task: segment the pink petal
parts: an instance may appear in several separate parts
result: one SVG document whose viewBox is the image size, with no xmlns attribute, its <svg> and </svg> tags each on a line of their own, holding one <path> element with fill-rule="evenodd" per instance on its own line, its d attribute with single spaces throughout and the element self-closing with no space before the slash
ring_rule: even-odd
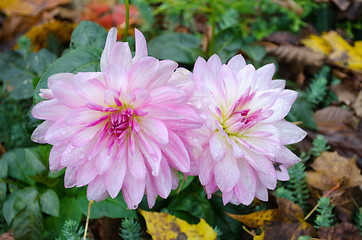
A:
<svg viewBox="0 0 362 240">
<path fill-rule="evenodd" d="M 126 93 L 127 92 L 128 82 L 128 72 L 126 68 L 122 65 L 117 65 L 113 63 L 112 63 L 105 69 L 104 74 L 105 80 L 107 84 L 108 88 L 117 90 L 118 91 L 122 93 Z"/>
<path fill-rule="evenodd" d="M 102 73 L 108 65 L 109 61 L 109 57 L 111 50 L 116 42 L 117 38 L 117 29 L 113 27 L 110 30 L 108 33 L 105 45 L 105 47 L 102 53 L 100 61 L 100 66 Z"/>
<path fill-rule="evenodd" d="M 51 127 L 54 122 L 50 121 L 44 121 L 44 122 L 37 126 L 37 127 L 34 131 L 31 136 L 31 140 L 38 143 L 47 143 L 47 142 L 44 138 L 46 133 L 49 128 L 50 127 Z"/>
<path fill-rule="evenodd" d="M 256 89 L 261 90 L 265 90 L 270 89 L 271 81 L 275 71 L 275 65 L 273 64 L 268 64 L 256 70 Z"/>
<path fill-rule="evenodd" d="M 142 180 L 135 178 L 131 174 L 127 172 L 125 177 L 124 180 L 122 191 L 123 197 L 129 209 L 136 209 L 141 201 L 145 191 L 145 185 L 146 179 L 142 179 Z"/>
<path fill-rule="evenodd" d="M 72 108 L 80 107 L 80 106 L 84 105 L 85 101 L 75 92 L 74 87 L 72 83 L 73 79 L 67 80 L 59 79 L 52 84 L 52 92 L 55 97 L 56 98 L 63 104 L 68 106 Z"/>
<path fill-rule="evenodd" d="M 189 156 L 184 144 L 177 135 L 173 131 L 169 131 L 169 141 L 167 145 L 162 147 L 161 149 L 167 158 L 169 164 L 173 167 L 184 173 L 190 171 L 190 161 Z"/>
<path fill-rule="evenodd" d="M 230 202 L 230 201 L 234 195 L 234 190 L 230 190 L 232 191 L 223 192 L 222 194 L 222 198 L 224 206 L 229 202 Z"/>
<path fill-rule="evenodd" d="M 96 78 L 86 79 L 87 80 L 81 79 L 84 77 L 79 77 L 79 75 L 83 75 L 87 73 L 78 73 L 78 74 L 74 76 L 74 80 L 73 82 L 76 93 L 85 100 L 91 102 L 97 103 L 99 104 L 103 104 L 106 87 L 104 85 L 100 80 Z"/>
<path fill-rule="evenodd" d="M 50 152 L 49 159 L 49 168 L 52 172 L 61 170 L 64 166 L 63 167 L 60 163 L 60 160 L 66 146 L 67 145 L 59 145 L 57 146 L 53 146 Z"/>
<path fill-rule="evenodd" d="M 102 126 L 96 125 L 95 126 L 89 127 L 84 127 L 74 134 L 71 141 L 72 145 L 76 147 L 80 147 L 85 145 L 89 143 L 96 135 L 101 129 Z"/>
<path fill-rule="evenodd" d="M 167 128 L 163 122 L 159 120 L 154 118 L 149 117 L 147 118 L 143 118 L 139 120 L 139 124 L 141 125 L 142 130 L 160 144 L 167 144 L 169 140 L 168 132 Z"/>
<path fill-rule="evenodd" d="M 148 56 L 146 39 L 144 37 L 142 33 L 137 29 L 135 29 L 135 46 L 136 50 L 135 52 L 135 56 L 133 59 L 133 61 L 134 63 Z"/>
<path fill-rule="evenodd" d="M 98 174 L 98 169 L 93 165 L 95 164 L 91 161 L 89 161 L 85 163 L 78 167 L 77 177 L 76 184 L 77 187 L 81 187 L 86 185 L 90 183 Z"/>
<path fill-rule="evenodd" d="M 248 162 L 244 160 L 239 160 L 238 163 L 239 163 L 240 175 L 239 181 L 237 183 L 235 187 L 235 194 L 239 202 L 240 202 L 245 205 L 250 205 L 254 198 L 256 189 L 256 180 L 255 173 L 254 169 L 250 166 Z"/>
<path fill-rule="evenodd" d="M 223 65 L 220 70 L 219 77 L 218 75 L 219 81 L 223 82 L 226 89 L 226 96 L 227 102 L 234 102 L 238 100 L 240 98 L 238 90 L 238 82 L 236 77 L 229 67 L 227 65 Z"/>
<path fill-rule="evenodd" d="M 167 106 L 163 106 L 158 104 L 150 104 L 143 109 L 147 112 L 148 112 L 148 115 L 162 120 L 170 120 L 177 119 L 179 120 L 183 118 L 183 116 L 177 112 L 177 109 L 173 109 Z"/>
<path fill-rule="evenodd" d="M 198 173 L 200 181 L 202 185 L 206 185 L 209 183 L 213 176 L 214 172 L 215 163 L 211 155 L 211 152 L 209 151 L 204 151 L 200 159 L 200 168 L 199 173 Z"/>
<path fill-rule="evenodd" d="M 207 65 L 213 76 L 218 76 L 221 66 L 222 68 L 222 63 L 219 57 L 215 54 L 214 54 L 208 59 L 207 64 Z"/>
<path fill-rule="evenodd" d="M 171 191 L 172 181 L 171 175 L 171 171 L 166 159 L 162 159 L 161 161 L 161 165 L 160 170 L 158 176 L 155 176 L 154 179 L 155 184 L 157 188 L 157 190 L 159 194 L 162 198 L 167 198 Z"/>
<path fill-rule="evenodd" d="M 60 161 L 61 165 L 68 167 L 69 166 L 78 166 L 86 162 L 86 155 L 88 148 L 88 146 L 82 147 L 75 147 L 71 144 L 68 144 L 65 148 L 63 153 L 62 154 L 61 159 Z"/>
<path fill-rule="evenodd" d="M 137 133 L 138 137 L 136 141 L 139 146 L 141 152 L 145 159 L 148 166 L 151 170 L 151 172 L 153 176 L 157 176 L 160 168 L 161 157 L 162 157 L 160 148 L 158 144 L 150 137 L 146 135 L 140 131 L 140 132 Z"/>
<path fill-rule="evenodd" d="M 110 196 L 114 199 L 118 194 L 123 185 L 124 178 L 127 170 L 126 158 L 125 157 L 118 154 L 116 159 L 113 161 L 112 165 L 108 170 L 103 176 L 105 184 Z"/>
<path fill-rule="evenodd" d="M 159 68 L 159 61 L 156 59 L 152 57 L 147 57 L 140 60 L 130 68 L 128 78 L 129 76 L 129 84 L 128 89 L 132 89 L 136 87 L 146 88 L 151 81 L 153 80 L 157 73 Z"/>
<path fill-rule="evenodd" d="M 244 58 L 243 58 L 241 54 L 237 54 L 239 55 L 236 55 L 230 59 L 227 65 L 236 76 L 240 70 L 246 66 L 246 62 Z"/>
<path fill-rule="evenodd" d="M 44 137 L 47 143 L 54 145 L 60 144 L 61 142 L 65 141 L 69 141 L 69 140 L 79 128 L 80 127 L 73 127 L 69 126 L 64 122 L 65 118 L 63 117 L 50 126 Z"/>
<path fill-rule="evenodd" d="M 255 88 L 255 84 L 256 72 L 254 66 L 250 64 L 248 64 L 237 73 L 237 78 L 239 87 L 238 88 L 238 96 L 242 96 L 250 87 L 251 92 L 254 92 Z"/>
<path fill-rule="evenodd" d="M 65 173 L 64 180 L 64 184 L 65 188 L 71 188 L 75 186 L 76 185 L 77 173 L 77 167 L 67 167 Z"/>
<path fill-rule="evenodd" d="M 216 76 L 213 75 L 204 59 L 200 57 L 199 56 L 195 63 L 193 73 L 193 77 L 196 83 L 196 86 L 199 91 L 207 93 L 212 93 L 216 94 L 220 91 L 217 83 Z"/>
<path fill-rule="evenodd" d="M 220 160 L 221 161 L 215 163 L 215 180 L 218 186 L 222 192 L 232 190 L 235 185 L 238 181 L 240 176 L 240 169 L 239 169 L 235 158 L 234 158 L 231 150 L 228 150 L 224 158 Z"/>
<path fill-rule="evenodd" d="M 83 107 L 81 108 L 72 109 L 72 110 L 68 112 L 68 114 L 66 118 L 66 123 L 71 126 L 80 126 L 89 124 L 101 118 L 106 115 L 106 113 L 90 109 L 87 107 Z"/>
<path fill-rule="evenodd" d="M 116 64 L 118 67 L 122 67 L 126 69 L 127 70 L 129 70 L 133 63 L 132 60 L 132 55 L 129 46 L 127 42 L 116 42 L 113 46 L 109 54 L 109 61 L 108 66 L 112 64 Z"/>
<path fill-rule="evenodd" d="M 307 134 L 307 132 L 306 132 L 294 124 L 286 121 L 285 120 L 281 120 L 274 123 L 276 127 L 280 130 L 281 138 L 281 143 L 284 145 L 292 144 L 300 141 L 304 139 Z"/>
<path fill-rule="evenodd" d="M 146 191 L 148 204 L 149 208 L 152 208 L 154 206 L 156 199 L 158 195 L 158 192 L 155 184 L 153 178 L 149 175 L 151 174 L 147 174 L 146 179 L 146 187 L 145 185 Z"/>
<path fill-rule="evenodd" d="M 271 88 L 274 89 L 284 89 L 285 87 L 285 80 L 272 80 L 271 83 Z"/>
<path fill-rule="evenodd" d="M 58 81 L 72 82 L 73 78 L 75 74 L 71 73 L 56 73 L 58 74 L 54 74 L 50 76 L 49 75 L 48 81 L 48 85 L 49 89 L 53 89 L 55 83 Z"/>
<path fill-rule="evenodd" d="M 256 189 L 255 196 L 260 200 L 264 201 L 268 201 L 268 191 L 266 187 L 257 179 L 256 184 Z"/>
<path fill-rule="evenodd" d="M 296 91 L 288 90 L 284 90 L 276 100 L 274 104 L 274 105 L 269 109 L 274 111 L 273 115 L 264 121 L 267 122 L 273 122 L 284 118 L 289 112 L 292 105 L 296 99 L 298 94 Z"/>
<path fill-rule="evenodd" d="M 66 106 L 61 104 L 57 99 L 51 99 L 53 100 L 48 100 L 40 102 L 35 105 L 32 110 L 32 114 L 34 118 L 45 120 L 56 121 L 63 116 L 66 115 L 70 108 Z"/>
<path fill-rule="evenodd" d="M 128 158 L 127 156 L 128 166 L 129 172 L 137 179 L 143 180 L 144 178 L 145 180 L 146 172 L 146 167 L 144 161 L 144 159 L 138 147 L 135 147 L 134 153 L 132 154 L 129 148 L 128 151 Z"/>
<path fill-rule="evenodd" d="M 280 170 L 277 169 L 276 172 L 277 179 L 283 181 L 288 181 L 290 179 L 289 174 L 287 169 L 284 165 L 280 165 L 279 168 Z"/>
<path fill-rule="evenodd" d="M 147 88 L 148 90 L 152 90 L 166 85 L 170 80 L 170 79 L 174 72 L 177 67 L 177 63 L 173 61 L 169 60 L 161 60 L 163 61 L 159 61 L 159 67 L 157 72 L 155 76 L 152 80 L 148 85 Z"/>
<path fill-rule="evenodd" d="M 113 161 L 115 161 L 116 153 L 117 155 L 116 147 L 112 147 L 110 153 L 108 153 L 109 149 L 102 149 L 95 158 L 94 161 L 95 162 L 94 165 L 98 170 L 98 174 L 101 175 L 102 175 L 109 170 L 109 169 L 112 165 Z"/>
<path fill-rule="evenodd" d="M 227 145 L 226 138 L 219 133 L 220 132 L 215 132 L 211 137 L 209 142 L 210 150 L 212 154 L 212 156 L 215 161 L 219 161 L 224 158 L 225 155 L 227 150 Z"/>
<path fill-rule="evenodd" d="M 285 164 L 288 166 L 294 165 L 295 164 L 299 162 L 300 162 L 300 158 L 297 156 L 291 151 L 286 147 L 282 146 L 281 150 L 279 151 L 277 156 L 275 157 L 275 161 L 279 163 Z"/>
<path fill-rule="evenodd" d="M 151 104 L 161 104 L 166 105 L 183 104 L 187 101 L 185 92 L 179 89 L 172 87 L 166 86 L 162 86 L 164 87 L 157 88 L 151 91 L 150 94 L 151 100 Z"/>
<path fill-rule="evenodd" d="M 91 182 L 89 184 L 87 188 L 87 197 L 89 201 L 92 200 L 94 200 L 98 202 L 103 200 L 107 198 L 108 196 L 107 190 L 102 177 L 100 176 L 99 176 L 96 178 Z"/>
</svg>

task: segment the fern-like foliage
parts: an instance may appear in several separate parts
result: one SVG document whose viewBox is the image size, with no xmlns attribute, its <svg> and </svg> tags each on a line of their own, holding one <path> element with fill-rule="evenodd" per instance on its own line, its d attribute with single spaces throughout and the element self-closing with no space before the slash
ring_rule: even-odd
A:
<svg viewBox="0 0 362 240">
<path fill-rule="evenodd" d="M 325 139 L 323 135 L 318 135 L 313 141 L 313 146 L 310 150 L 310 154 L 316 157 L 320 156 L 320 153 L 324 152 L 330 149 L 330 146 L 327 145 L 327 139 Z"/>
<path fill-rule="evenodd" d="M 292 167 L 288 169 L 289 175 L 290 175 L 290 179 L 286 187 L 292 194 L 291 199 L 294 203 L 298 204 L 305 212 L 306 210 L 307 204 L 307 200 L 309 197 L 309 190 L 306 181 L 305 167 L 303 163 L 299 162 Z"/>
<path fill-rule="evenodd" d="M 318 202 L 319 204 L 318 208 L 315 210 L 319 213 L 316 218 L 315 222 L 315 226 L 316 228 L 323 227 L 331 227 L 334 221 L 334 215 L 332 214 L 333 206 L 330 205 L 330 198 L 326 197 L 321 197 Z"/>
<path fill-rule="evenodd" d="M 125 218 L 122 222 L 120 230 L 122 232 L 119 234 L 123 239 L 128 240 L 140 240 L 142 235 L 141 231 L 141 227 L 139 223 L 132 218 Z"/>
<path fill-rule="evenodd" d="M 357 212 L 353 220 L 354 220 L 355 225 L 357 226 L 361 235 L 362 235 L 362 206 Z"/>
<path fill-rule="evenodd" d="M 213 229 L 217 234 L 217 240 L 221 240 L 222 238 L 223 233 L 222 233 L 221 229 L 217 226 L 216 225 Z"/>
<path fill-rule="evenodd" d="M 315 76 L 310 84 L 308 89 L 306 91 L 307 98 L 309 102 L 315 106 L 316 106 L 322 102 L 327 94 L 328 90 L 327 86 L 328 82 L 327 77 L 330 71 L 330 69 L 328 66 L 324 66 Z"/>
<path fill-rule="evenodd" d="M 292 191 L 290 191 L 290 190 L 283 187 L 278 187 L 275 192 L 275 195 L 281 198 L 284 198 L 289 200 L 293 202 L 294 202 L 295 199 L 294 199 Z"/>
<path fill-rule="evenodd" d="M 83 227 L 78 225 L 76 222 L 71 219 L 70 219 L 65 222 L 61 231 L 62 232 L 62 236 L 59 237 L 55 240 L 81 240 L 83 239 L 84 231 Z"/>
</svg>

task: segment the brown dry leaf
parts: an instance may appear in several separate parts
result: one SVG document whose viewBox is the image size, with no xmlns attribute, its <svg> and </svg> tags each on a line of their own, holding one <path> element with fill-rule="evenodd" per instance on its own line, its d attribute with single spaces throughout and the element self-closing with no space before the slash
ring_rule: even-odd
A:
<svg viewBox="0 0 362 240">
<path fill-rule="evenodd" d="M 256 228 L 259 227 L 264 228 L 264 227 L 277 219 L 278 211 L 280 210 L 276 209 L 268 209 L 270 210 L 265 210 L 256 212 L 246 215 L 238 215 L 227 213 L 226 214 L 232 218 L 243 223 L 247 226 L 252 228 Z"/>
<path fill-rule="evenodd" d="M 352 158 L 345 158 L 341 156 L 336 152 L 323 152 L 313 163 L 311 166 L 315 171 L 308 171 L 306 174 L 308 184 L 315 188 L 322 190 L 329 190 L 337 185 L 342 183 L 341 189 L 346 189 L 355 187 L 360 186 L 358 187 L 362 188 L 362 176 L 360 171 L 356 164 L 356 157 Z"/>
<path fill-rule="evenodd" d="M 335 226 L 336 227 L 331 227 L 327 228 L 323 227 L 319 228 L 318 232 L 319 236 L 321 239 L 330 240 L 356 240 L 361 239 L 361 237 L 358 228 L 350 223 L 342 223 Z"/>
<path fill-rule="evenodd" d="M 190 239 L 201 240 L 211 240 L 217 238 L 217 233 L 208 225 L 204 219 L 200 219 L 200 222 L 197 224 L 190 224 L 185 221 L 175 217 L 166 213 L 152 212 L 145 211 L 143 210 L 139 210 L 145 219 L 147 227 L 147 232 L 151 235 L 154 240 Z"/>
<path fill-rule="evenodd" d="M 312 66 L 316 67 L 320 67 L 324 64 L 325 58 L 324 54 L 316 52 L 313 51 L 305 47 L 287 46 L 279 46 L 277 47 L 266 47 L 266 49 L 267 53 L 272 55 L 276 57 L 278 61 L 287 62 L 291 63 L 292 62 L 296 65 Z"/>
<path fill-rule="evenodd" d="M 14 235 L 12 230 L 11 230 L 8 232 L 0 234 L 0 240 L 14 240 Z"/>
<path fill-rule="evenodd" d="M 362 118 L 362 91 L 360 91 L 357 97 L 356 101 L 355 101 L 353 106 L 356 114 L 358 117 Z"/>
<path fill-rule="evenodd" d="M 299 236 L 306 235 L 310 236 L 315 234 L 315 230 L 312 225 L 304 221 L 304 215 L 303 211 L 300 206 L 286 199 L 282 198 L 277 198 L 278 205 L 278 209 L 271 209 L 269 210 L 256 212 L 248 215 L 239 215 L 227 214 L 231 217 L 243 223 L 249 227 L 255 228 L 259 227 L 263 228 L 266 227 L 265 230 L 261 236 L 257 236 L 253 239 L 265 239 L 263 240 L 271 239 L 286 240 L 293 239 L 297 240 Z M 261 237 L 264 235 L 264 238 Z"/>
<path fill-rule="evenodd" d="M 348 9 L 351 4 L 351 1 L 345 0 L 332 0 L 338 7 L 341 11 L 344 11 Z"/>
<path fill-rule="evenodd" d="M 349 89 L 344 85 L 340 84 L 330 87 L 330 89 L 337 95 L 339 102 L 342 102 L 346 104 L 346 105 L 350 105 L 354 103 L 356 99 L 354 92 Z"/>
<path fill-rule="evenodd" d="M 70 2 L 70 0 L 0 0 L 0 9 L 5 12 L 8 16 L 15 15 L 36 16 L 40 13 L 45 10 L 53 8 L 61 4 L 65 4 Z"/>
<path fill-rule="evenodd" d="M 293 46 L 298 45 L 300 41 L 300 37 L 296 35 L 292 34 L 288 32 L 275 32 L 264 38 L 263 37 L 263 41 L 265 41 L 277 44 L 278 45 L 289 45 Z"/>
<path fill-rule="evenodd" d="M 346 131 L 354 129 L 358 127 L 354 124 L 353 116 L 353 112 L 349 110 L 334 106 L 330 106 L 317 111 L 313 114 L 313 116 L 316 122 L 318 129 L 321 133 L 333 133 L 337 131 Z M 352 127 L 353 129 L 350 128 Z"/>
</svg>

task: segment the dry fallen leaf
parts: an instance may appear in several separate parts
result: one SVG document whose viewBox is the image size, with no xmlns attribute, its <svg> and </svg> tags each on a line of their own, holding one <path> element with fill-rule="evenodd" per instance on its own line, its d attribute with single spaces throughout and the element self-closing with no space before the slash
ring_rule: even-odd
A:
<svg viewBox="0 0 362 240">
<path fill-rule="evenodd" d="M 330 240 L 356 240 L 361 239 L 361 237 L 358 228 L 350 223 L 342 223 L 332 227 L 327 228 L 323 227 L 319 228 L 318 232 L 319 236 L 321 239 Z"/>
<path fill-rule="evenodd" d="M 270 210 L 265 210 L 256 212 L 246 215 L 238 215 L 227 213 L 227 215 L 234 219 L 243 223 L 247 226 L 252 228 L 256 228 L 259 227 L 264 228 L 264 227 L 277 219 L 278 211 L 280 210 L 276 209 L 268 209 Z"/>
<path fill-rule="evenodd" d="M 17 15 L 36 16 L 43 11 L 49 9 L 53 8 L 61 4 L 65 4 L 70 2 L 70 0 L 1 0 L 0 3 L 0 8 L 3 11 L 8 15 Z"/>
<path fill-rule="evenodd" d="M 316 52 L 323 53 L 336 65 L 345 67 L 346 66 L 352 69 L 360 71 L 362 70 L 362 54 L 359 52 L 362 51 L 358 49 L 360 43 L 358 43 L 354 46 L 352 46 L 346 41 L 335 31 L 331 31 L 326 33 L 323 33 L 321 37 L 313 34 L 308 38 L 302 40 L 304 45 L 312 49 Z"/>
<path fill-rule="evenodd" d="M 254 228 L 258 227 L 265 228 L 262 234 L 264 237 L 263 239 L 261 235 L 255 237 L 254 239 L 262 239 L 266 240 L 271 239 L 286 240 L 293 239 L 297 240 L 299 236 L 306 235 L 310 236 L 315 234 L 315 230 L 312 225 L 304 221 L 304 215 L 303 211 L 300 206 L 286 199 L 282 198 L 278 198 L 278 209 L 274 209 L 263 211 L 261 211 L 246 215 L 239 215 L 227 214 L 231 217 L 241 222 L 250 227 Z"/>
<path fill-rule="evenodd" d="M 344 183 L 341 185 L 341 189 L 346 189 L 355 187 L 360 186 L 358 187 L 362 188 L 362 176 L 360 170 L 356 164 L 356 157 L 352 158 L 345 158 L 341 156 L 336 152 L 324 152 L 310 165 L 315 171 L 308 171 L 306 174 L 308 184 L 315 188 L 322 190 L 329 190 L 339 184 Z"/>
<path fill-rule="evenodd" d="M 349 106 L 355 102 L 356 98 L 356 96 L 352 90 L 348 89 L 345 85 L 341 84 L 340 84 L 330 87 L 330 89 L 337 95 L 339 102 L 342 102 Z"/>
<path fill-rule="evenodd" d="M 358 95 L 356 100 L 355 101 L 353 106 L 356 114 L 358 117 L 362 118 L 362 91 L 360 91 Z"/>
<path fill-rule="evenodd" d="M 190 224 L 185 221 L 175 217 L 166 213 L 152 212 L 145 211 L 143 210 L 139 210 L 145 219 L 147 227 L 147 232 L 151 235 L 154 240 L 188 239 L 201 240 L 211 240 L 217 238 L 217 233 L 208 225 L 204 219 L 200 219 L 200 222 L 197 224 Z"/>
<path fill-rule="evenodd" d="M 299 4 L 292 0 L 271 0 L 271 2 L 273 2 L 277 4 L 282 7 L 286 8 L 294 12 L 299 16 L 301 16 L 303 12 L 303 9 Z"/>
</svg>

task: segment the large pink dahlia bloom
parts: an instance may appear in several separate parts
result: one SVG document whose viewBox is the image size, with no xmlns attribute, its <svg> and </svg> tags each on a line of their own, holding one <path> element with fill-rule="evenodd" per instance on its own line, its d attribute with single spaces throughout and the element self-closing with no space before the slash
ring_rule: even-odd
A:
<svg viewBox="0 0 362 240">
<path fill-rule="evenodd" d="M 306 136 L 306 132 L 293 124 L 284 120 L 297 96 L 295 91 L 285 90 L 285 80 L 272 80 L 275 69 L 273 64 L 266 65 L 256 70 L 251 64 L 247 65 L 241 54 L 234 57 L 226 65 L 222 63 L 217 55 L 213 55 L 207 62 L 202 58 L 198 58 L 194 66 L 193 77 L 196 83 L 196 90 L 193 101 L 204 121 L 204 125 L 201 129 L 192 131 L 195 136 L 195 131 L 200 133 L 199 141 L 202 145 L 202 150 L 196 158 L 196 163 L 200 180 L 209 197 L 218 189 L 222 191 L 224 205 L 229 202 L 248 205 L 253 201 L 254 197 L 264 200 L 268 199 L 268 189 L 274 189 L 278 180 L 289 180 L 287 168 L 301 160 L 283 145 L 299 142 Z"/>
<path fill-rule="evenodd" d="M 146 42 L 143 34 L 136 29 L 136 51 L 133 59 L 127 42 L 116 42 L 117 32 L 114 28 L 109 32 L 100 62 L 101 72 L 62 73 L 53 75 L 48 79 L 48 89 L 43 89 L 40 95 L 48 100 L 36 104 L 32 111 L 33 117 L 46 120 L 37 127 L 32 136 L 32 140 L 39 143 L 48 143 L 53 145 L 49 159 L 50 171 L 58 171 L 66 166 L 65 187 L 82 186 L 88 185 L 87 192 L 88 199 L 99 201 L 104 199 L 109 195 L 114 198 L 121 191 L 129 209 L 136 209 L 146 191 L 149 207 L 153 206 L 158 195 L 165 199 L 178 184 L 178 170 L 187 173 L 190 169 L 190 160 L 184 140 L 179 137 L 184 131 L 200 127 L 201 123 L 197 114 L 187 103 L 194 90 L 191 85 L 180 87 L 176 86 L 175 79 L 188 78 L 187 72 L 175 71 L 177 64 L 169 60 L 160 61 L 148 56 Z"/>
</svg>

